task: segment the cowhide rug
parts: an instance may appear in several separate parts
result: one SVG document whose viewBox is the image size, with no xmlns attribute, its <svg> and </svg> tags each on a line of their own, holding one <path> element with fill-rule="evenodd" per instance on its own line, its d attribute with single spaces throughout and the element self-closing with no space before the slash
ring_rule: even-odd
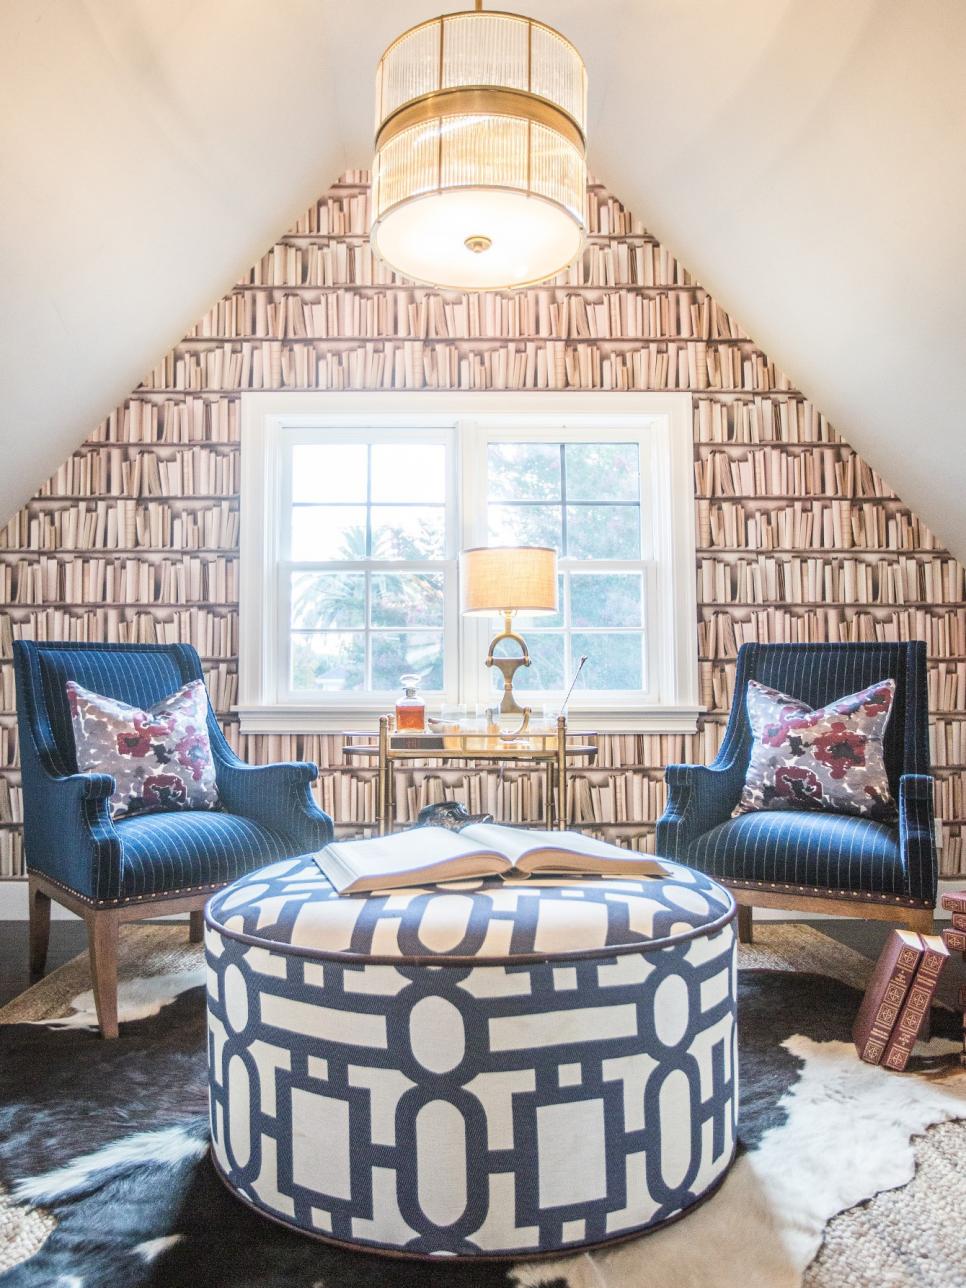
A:
<svg viewBox="0 0 966 1288">
<path fill-rule="evenodd" d="M 542 1263 L 428 1265 L 341 1251 L 292 1234 L 259 1218 L 224 1190 L 208 1163 L 202 980 L 198 949 L 189 949 L 178 926 L 139 927 L 129 932 L 121 993 L 122 1037 L 112 1044 L 96 1037 L 92 1001 L 82 962 L 71 963 L 0 1013 L 0 1271 L 1 1288 L 423 1288 L 792 1288 L 806 1281 L 811 1288 L 899 1288 L 904 1284 L 946 1288 L 966 1284 L 966 1072 L 960 1070 L 953 1015 L 935 1012 L 933 1039 L 903 1076 L 860 1063 L 847 1037 L 868 963 L 810 928 L 764 925 L 740 975 L 741 1153 L 719 1194 L 680 1223 L 607 1251 Z M 939 1207 L 944 1223 L 929 1241 L 915 1238 L 923 1212 Z M 927 1166 L 941 1181 L 930 1184 L 922 1159 L 930 1141 L 939 1158 Z M 877 1204 L 908 1193 L 898 1207 L 877 1217 Z M 913 1186 L 918 1138 L 921 1168 Z"/>
</svg>

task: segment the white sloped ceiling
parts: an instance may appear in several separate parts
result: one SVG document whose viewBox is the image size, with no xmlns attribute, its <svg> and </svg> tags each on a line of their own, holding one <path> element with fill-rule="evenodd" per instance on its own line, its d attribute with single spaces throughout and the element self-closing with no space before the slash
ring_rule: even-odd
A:
<svg viewBox="0 0 966 1288">
<path fill-rule="evenodd" d="M 586 56 L 591 78 L 591 165 L 596 174 L 683 260 L 960 558 L 966 558 L 966 453 L 963 449 L 966 357 L 966 3 L 954 0 L 535 0 L 520 7 L 571 35 Z M 411 0 L 4 0 L 0 13 L 0 521 L 14 511 L 157 359 L 341 170 L 369 164 L 373 71 L 381 48 L 404 27 L 447 8 Z"/>
</svg>

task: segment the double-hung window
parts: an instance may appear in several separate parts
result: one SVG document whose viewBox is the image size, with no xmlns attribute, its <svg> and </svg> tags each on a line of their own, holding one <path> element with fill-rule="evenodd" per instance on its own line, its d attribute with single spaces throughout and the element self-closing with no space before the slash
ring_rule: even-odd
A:
<svg viewBox="0 0 966 1288">
<path fill-rule="evenodd" d="M 243 396 L 240 705 L 244 730 L 343 729 L 391 708 L 402 674 L 415 673 L 431 706 L 447 702 L 491 705 L 500 674 L 482 666 L 488 642 L 498 623 L 459 616 L 458 551 L 476 545 L 551 545 L 558 553 L 558 612 L 552 616 L 517 617 L 515 626 L 528 640 L 533 665 L 515 677 L 515 690 L 533 705 L 558 703 L 585 657 L 569 708 L 571 716 L 610 728 L 687 730 L 698 712 L 689 395 L 548 395 L 538 400 L 509 394 L 315 395 L 273 393 Z"/>
<path fill-rule="evenodd" d="M 485 524 L 485 545 L 549 545 L 558 551 L 558 614 L 519 619 L 529 641 L 534 664 L 518 676 L 518 689 L 548 698 L 566 689 L 583 656 L 586 660 L 579 677 L 580 697 L 592 693 L 618 700 L 625 694 L 648 694 L 651 681 L 644 624 L 648 590 L 650 534 L 639 439 L 613 441 L 591 439 L 583 428 L 564 435 L 551 427 L 538 433 L 517 429 L 489 431 L 480 442 L 486 497 L 475 509 Z"/>
<path fill-rule="evenodd" d="M 282 490 L 278 537 L 281 554 L 273 589 L 278 604 L 277 681 L 285 702 L 314 702 L 396 692 L 401 673 L 417 673 L 427 691 L 441 692 L 455 683 L 456 653 L 446 649 L 447 625 L 454 626 L 456 513 L 452 432 L 447 430 L 299 428 L 285 436 L 281 445 Z"/>
</svg>

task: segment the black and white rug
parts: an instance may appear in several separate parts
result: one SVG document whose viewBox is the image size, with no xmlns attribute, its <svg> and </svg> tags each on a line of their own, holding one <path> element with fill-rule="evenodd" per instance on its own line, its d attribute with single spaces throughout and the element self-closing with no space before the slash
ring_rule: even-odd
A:
<svg viewBox="0 0 966 1288">
<path fill-rule="evenodd" d="M 966 1073 L 960 1069 L 955 1017 L 936 1013 L 933 1039 L 903 1076 L 860 1063 L 847 1037 L 869 964 L 808 926 L 764 925 L 752 950 L 743 950 L 740 990 L 741 1154 L 725 1184 L 715 1197 L 678 1224 L 611 1250 L 542 1263 L 430 1265 L 346 1252 L 297 1236 L 262 1220 L 223 1190 L 208 1161 L 201 954 L 175 925 L 131 927 L 122 952 L 121 1039 L 110 1044 L 97 1038 L 85 964 L 79 958 L 0 1012 L 0 1286 L 6 1288 L 410 1288 L 794 1288 L 798 1285 L 949 1288 L 966 1282 Z"/>
</svg>

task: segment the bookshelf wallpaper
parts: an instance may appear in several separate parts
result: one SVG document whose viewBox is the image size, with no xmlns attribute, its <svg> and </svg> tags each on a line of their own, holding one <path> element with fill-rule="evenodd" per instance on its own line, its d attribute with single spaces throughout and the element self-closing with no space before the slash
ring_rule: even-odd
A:
<svg viewBox="0 0 966 1288">
<path fill-rule="evenodd" d="M 740 642 L 925 638 L 928 644 L 932 740 L 945 876 L 963 872 L 966 819 L 966 598 L 963 569 L 742 329 L 616 199 L 595 184 L 589 189 L 592 234 L 581 261 L 551 284 L 521 292 L 464 295 L 408 286 L 372 260 L 367 241 L 367 174 L 345 174 L 177 344 L 0 533 L 0 876 L 21 874 L 21 806 L 11 649 L 13 638 L 192 642 L 204 659 L 212 698 L 232 744 L 247 760 L 312 759 L 320 763 L 319 799 L 345 834 L 364 830 L 373 813 L 373 772 L 343 769 L 339 736 L 243 736 L 232 713 L 237 681 L 239 399 L 241 389 L 440 389 L 515 389 L 690 390 L 693 394 L 699 648 L 705 716 L 696 736 L 602 736 L 596 766 L 579 774 L 572 804 L 575 824 L 647 849 L 664 802 L 663 767 L 668 761 L 709 760 L 717 750 L 730 703 L 735 654 Z M 414 771 L 399 780 L 401 817 L 444 795 L 519 821 L 541 817 L 542 776 L 507 770 L 502 776 L 468 766 Z"/>
</svg>

